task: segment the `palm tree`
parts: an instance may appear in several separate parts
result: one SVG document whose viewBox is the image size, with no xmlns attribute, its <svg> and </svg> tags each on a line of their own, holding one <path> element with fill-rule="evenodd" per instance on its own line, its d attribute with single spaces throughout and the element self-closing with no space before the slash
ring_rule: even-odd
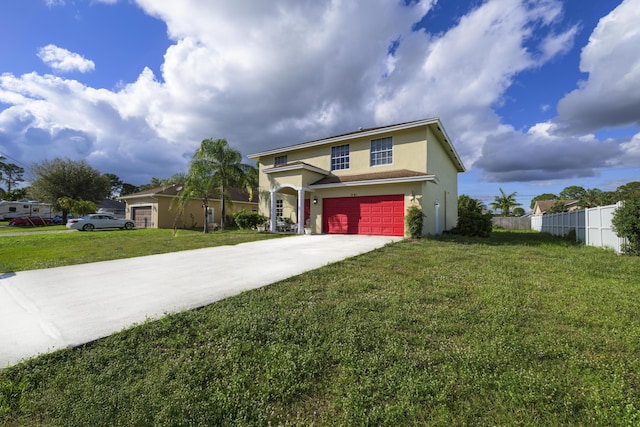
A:
<svg viewBox="0 0 640 427">
<path fill-rule="evenodd" d="M 496 196 L 495 201 L 490 204 L 495 209 L 501 209 L 501 216 L 509 216 L 510 210 L 514 207 L 521 206 L 521 203 L 516 202 L 515 197 L 518 194 L 515 192 L 507 195 L 500 187 L 501 196 Z"/>
<path fill-rule="evenodd" d="M 214 194 L 220 198 L 221 210 L 221 229 L 224 229 L 226 209 L 226 203 L 230 201 L 229 189 L 233 187 L 249 188 L 252 195 L 254 184 L 252 177 L 256 175 L 252 166 L 241 163 L 242 157 L 239 151 L 230 147 L 225 139 L 205 139 L 193 155 L 185 181 L 179 197 L 185 204 L 188 199 L 198 198 L 202 200 L 204 213 L 204 233 L 208 232 L 207 210 L 210 196 Z"/>
<path fill-rule="evenodd" d="M 482 213 L 485 208 L 484 204 L 480 201 L 467 195 L 462 194 L 458 198 L 458 210 L 459 212 L 463 211 L 474 212 Z"/>
</svg>

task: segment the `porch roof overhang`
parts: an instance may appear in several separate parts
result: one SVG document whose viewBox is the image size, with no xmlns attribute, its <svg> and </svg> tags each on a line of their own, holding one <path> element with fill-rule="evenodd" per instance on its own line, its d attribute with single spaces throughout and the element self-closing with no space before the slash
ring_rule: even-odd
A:
<svg viewBox="0 0 640 427">
<path fill-rule="evenodd" d="M 435 175 L 407 170 L 399 170 L 399 171 L 343 176 L 328 176 L 321 179 L 310 185 L 310 189 L 317 189 L 356 186 L 376 185 L 431 181 L 437 183 L 439 182 Z"/>
<path fill-rule="evenodd" d="M 304 162 L 294 162 L 280 165 L 262 171 L 267 174 L 271 174 L 281 172 L 297 170 L 306 170 L 327 176 L 330 172 Z"/>
</svg>

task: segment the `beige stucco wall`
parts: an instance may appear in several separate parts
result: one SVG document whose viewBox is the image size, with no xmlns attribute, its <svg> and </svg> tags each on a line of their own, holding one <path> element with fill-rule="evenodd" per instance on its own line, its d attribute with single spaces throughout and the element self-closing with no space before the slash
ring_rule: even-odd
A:
<svg viewBox="0 0 640 427">
<path fill-rule="evenodd" d="M 380 134 L 373 137 L 364 137 L 322 146 L 295 150 L 286 153 L 288 163 L 301 161 L 330 172 L 331 161 L 331 147 L 348 144 L 350 148 L 350 165 L 349 169 L 331 171 L 334 175 L 351 175 L 380 172 L 402 169 L 407 169 L 420 172 L 427 172 L 427 156 L 425 140 L 427 139 L 426 128 L 419 128 Z M 389 136 L 393 138 L 393 164 L 370 167 L 370 152 L 371 140 Z M 272 168 L 275 156 L 267 156 L 261 158 L 259 167 L 262 174 L 265 169 Z M 295 170 L 279 173 L 277 178 L 291 178 L 301 173 Z M 264 182 L 265 187 L 269 179 Z M 300 180 L 297 184 L 301 184 Z"/>
<path fill-rule="evenodd" d="M 204 226 L 204 211 L 201 200 L 193 200 L 185 206 L 185 208 L 178 223 L 178 228 L 196 228 Z M 225 214 L 230 217 L 242 210 L 251 211 L 257 208 L 257 204 L 249 202 L 240 202 L 236 201 L 231 203 L 227 202 L 225 206 Z M 169 204 L 162 208 L 163 216 L 163 222 L 160 228 L 173 228 L 176 215 L 179 210 L 175 205 Z M 217 224 L 221 224 L 221 204 L 219 198 L 208 202 L 209 209 L 213 209 L 213 222 Z"/>
<path fill-rule="evenodd" d="M 439 205 L 438 214 L 439 223 L 437 229 L 440 232 L 451 229 L 457 225 L 457 206 L 458 172 L 441 142 L 429 127 L 427 139 L 427 150 L 428 154 L 427 163 L 427 170 L 437 178 L 437 183 L 432 182 L 424 183 L 427 188 L 423 193 L 427 195 L 422 204 L 424 212 L 428 215 L 425 224 L 429 230 L 436 230 L 435 218 L 436 220 L 436 201 Z M 433 233 L 431 231 L 426 234 Z"/>
<path fill-rule="evenodd" d="M 196 228 L 204 226 L 204 213 L 201 200 L 193 200 L 185 206 L 183 211 L 179 214 L 180 209 L 174 203 L 175 197 L 158 196 L 126 200 L 126 218 L 131 219 L 131 208 L 138 206 L 152 206 L 152 220 L 153 228 L 159 228 L 170 229 L 175 227 L 180 228 Z M 243 209 L 249 211 L 257 209 L 257 204 L 250 202 L 234 202 L 230 204 L 228 202 L 225 207 L 227 215 L 233 215 Z M 221 224 L 221 211 L 220 200 L 209 200 L 209 208 L 213 210 L 215 223 Z"/>
</svg>

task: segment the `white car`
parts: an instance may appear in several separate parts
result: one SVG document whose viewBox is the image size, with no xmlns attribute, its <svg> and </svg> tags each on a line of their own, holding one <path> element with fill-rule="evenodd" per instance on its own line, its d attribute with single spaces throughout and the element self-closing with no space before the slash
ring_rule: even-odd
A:
<svg viewBox="0 0 640 427">
<path fill-rule="evenodd" d="M 114 229 L 116 228 L 130 230 L 134 228 L 134 222 L 130 220 L 117 218 L 111 215 L 101 214 L 92 214 L 79 218 L 69 219 L 66 225 L 66 229 L 76 229 L 82 231 L 92 231 L 95 229 Z"/>
</svg>

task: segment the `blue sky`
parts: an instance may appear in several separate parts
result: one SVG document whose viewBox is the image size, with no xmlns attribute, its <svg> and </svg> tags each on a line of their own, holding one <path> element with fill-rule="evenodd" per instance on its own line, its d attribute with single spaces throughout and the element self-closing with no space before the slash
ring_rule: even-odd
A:
<svg viewBox="0 0 640 427">
<path fill-rule="evenodd" d="M 283 0 L 274 2 L 183 0 L 177 3 L 148 0 L 20 0 L 0 4 L 0 153 L 26 169 L 33 163 L 60 157 L 85 160 L 103 173 L 115 173 L 128 183 L 142 184 L 186 170 L 189 158 L 202 139 L 224 137 L 244 154 L 369 127 L 437 116 L 442 120 L 468 170 L 459 177 L 459 192 L 491 203 L 501 188 L 528 208 L 531 197 L 573 185 L 611 190 L 626 182 L 640 180 L 640 6 L 640 0 L 496 0 L 428 1 L 356 0 L 348 2 Z"/>
</svg>

